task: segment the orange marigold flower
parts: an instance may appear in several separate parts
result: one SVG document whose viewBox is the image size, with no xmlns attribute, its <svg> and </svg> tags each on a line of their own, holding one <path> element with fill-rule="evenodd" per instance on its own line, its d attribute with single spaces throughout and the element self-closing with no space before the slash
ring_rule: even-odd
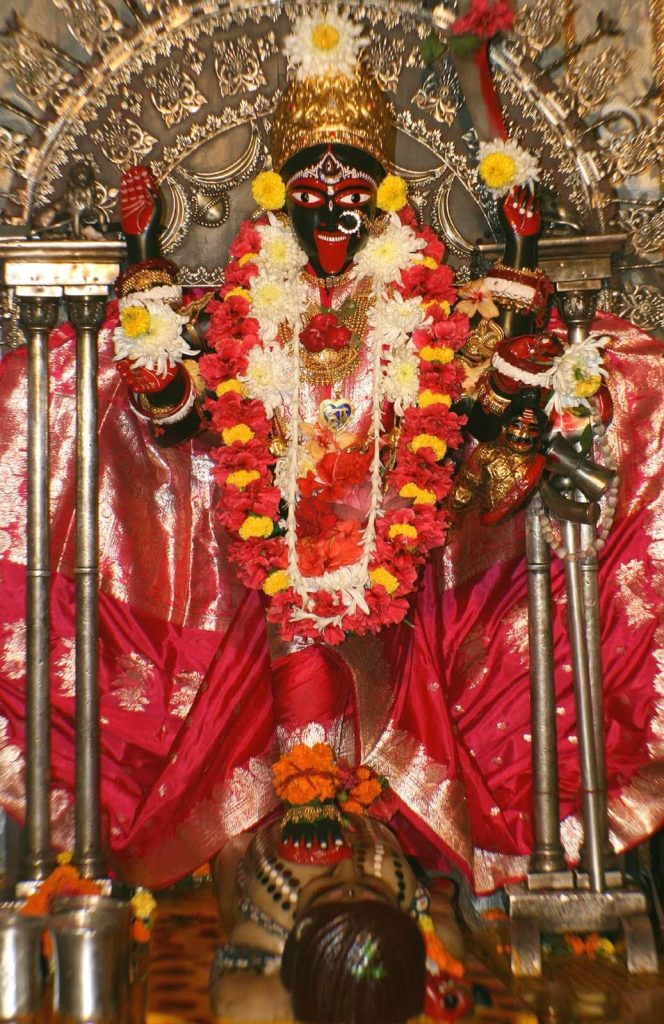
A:
<svg viewBox="0 0 664 1024">
<path fill-rule="evenodd" d="M 317 800 L 322 802 L 334 799 L 340 784 L 338 771 L 331 748 L 326 744 L 319 743 L 311 747 L 305 744 L 298 744 L 283 756 L 273 767 L 273 779 L 275 791 L 282 800 L 294 804 L 302 804 Z"/>
<path fill-rule="evenodd" d="M 150 932 L 141 919 L 135 919 L 132 925 L 132 935 L 135 941 L 141 943 L 147 943 L 150 939 Z"/>
<path fill-rule="evenodd" d="M 378 779 L 372 779 L 363 781 L 352 787 L 350 791 L 349 797 L 357 802 L 364 807 L 367 807 L 376 800 L 382 790 L 382 786 Z"/>
</svg>

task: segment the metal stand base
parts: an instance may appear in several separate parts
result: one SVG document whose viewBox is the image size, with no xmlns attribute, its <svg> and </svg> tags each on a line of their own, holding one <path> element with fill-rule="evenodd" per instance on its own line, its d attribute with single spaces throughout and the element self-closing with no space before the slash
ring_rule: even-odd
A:
<svg viewBox="0 0 664 1024">
<path fill-rule="evenodd" d="M 513 884 L 506 887 L 509 902 L 511 942 L 511 967 L 513 975 L 523 977 L 539 977 L 542 972 L 541 932 L 561 933 L 572 931 L 586 932 L 591 931 L 622 930 L 625 939 L 627 967 L 631 974 L 656 974 L 659 969 L 653 929 L 648 915 L 645 895 L 640 890 L 623 888 L 599 893 L 574 889 L 533 891 L 525 884 Z"/>
<path fill-rule="evenodd" d="M 32 896 L 42 883 L 38 880 L 19 881 L 15 888 L 15 894 L 17 899 L 24 899 Z M 100 895 L 107 896 L 112 896 L 112 880 L 109 878 L 98 878 L 90 880 L 100 887 Z"/>
</svg>

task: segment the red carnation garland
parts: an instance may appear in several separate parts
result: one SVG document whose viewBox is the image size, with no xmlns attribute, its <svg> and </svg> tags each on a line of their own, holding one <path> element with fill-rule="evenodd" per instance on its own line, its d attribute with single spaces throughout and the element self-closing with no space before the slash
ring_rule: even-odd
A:
<svg viewBox="0 0 664 1024">
<path fill-rule="evenodd" d="M 288 555 L 284 537 L 282 496 L 273 479 L 276 458 L 270 448 L 281 436 L 266 415 L 262 402 L 245 397 L 238 375 L 246 373 L 248 352 L 260 343 L 258 321 L 251 315 L 250 290 L 257 268 L 251 258 L 260 252 L 261 237 L 255 222 L 244 222 L 232 245 L 221 300 L 213 300 L 206 308 L 212 314 L 206 338 L 212 351 L 199 361 L 206 386 L 217 395 L 206 403 L 213 428 L 220 432 L 223 444 L 215 454 L 215 476 L 221 492 L 215 513 L 233 538 L 228 552 L 241 580 L 251 588 L 264 590 L 270 598 L 268 619 L 279 624 L 284 639 L 302 636 L 339 644 L 348 633 L 378 632 L 384 625 L 402 620 L 408 611 L 408 598 L 417 587 L 418 573 L 431 549 L 444 543 L 448 522 L 444 501 L 451 487 L 452 467 L 446 451 L 460 446 L 463 420 L 448 408 L 460 397 L 464 370 L 452 357 L 469 336 L 468 318 L 449 309 L 456 298 L 451 269 L 440 264 L 445 247 L 430 229 L 418 227 L 413 210 L 406 206 L 399 216 L 427 243 L 422 255 L 426 261 L 409 267 L 395 285 L 405 299 L 422 298 L 431 321 L 411 336 L 420 359 L 418 404 L 408 408 L 402 418 L 394 461 L 383 477 L 383 513 L 377 520 L 375 547 L 369 567 L 370 585 L 362 592 L 367 609 L 343 610 L 338 593 L 322 590 L 310 595 L 312 612 L 324 620 L 342 616 L 341 625 L 329 624 L 321 632 L 314 621 L 296 616 L 304 601 L 287 579 Z M 315 576 L 349 565 L 360 556 L 363 533 L 359 519 L 344 519 L 335 514 L 334 505 L 349 487 L 360 488 L 368 476 L 368 459 L 363 453 L 329 450 L 317 461 L 316 472 L 298 480 L 298 560 L 303 576 Z M 332 312 L 316 315 L 302 330 L 299 341 L 313 351 L 343 347 L 350 340 Z M 389 452 L 385 428 L 385 464 Z M 393 417 L 383 417 L 391 426 Z"/>
</svg>

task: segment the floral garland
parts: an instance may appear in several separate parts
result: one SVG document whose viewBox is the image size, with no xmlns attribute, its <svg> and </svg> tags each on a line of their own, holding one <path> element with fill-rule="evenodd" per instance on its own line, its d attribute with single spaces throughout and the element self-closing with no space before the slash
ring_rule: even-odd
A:
<svg viewBox="0 0 664 1024">
<path fill-rule="evenodd" d="M 224 445 L 217 451 L 215 476 L 221 492 L 216 515 L 234 538 L 228 553 L 244 583 L 270 596 L 269 620 L 279 623 L 285 639 L 301 636 L 339 644 L 348 632 L 361 635 L 405 618 L 418 573 L 429 551 L 443 542 L 449 518 L 442 504 L 451 486 L 452 466 L 446 454 L 461 443 L 461 420 L 449 408 L 460 395 L 463 372 L 453 357 L 469 335 L 468 318 L 450 310 L 456 297 L 449 268 L 440 264 L 445 248 L 430 229 L 419 227 L 409 206 L 389 214 L 361 251 L 351 272 L 353 284 L 372 293 L 363 342 L 369 355 L 373 386 L 369 451 L 345 450 L 340 435 L 318 430 L 318 455 L 303 473 L 301 435 L 311 428 L 300 417 L 301 349 L 307 331 L 327 330 L 318 314 L 316 330 L 305 319 L 308 300 L 304 255 L 287 220 L 270 214 L 258 221 L 244 223 L 231 247 L 221 299 L 209 303 L 208 353 L 199 363 L 204 381 L 214 396 L 207 404 L 213 428 L 219 431 Z M 323 559 L 301 522 L 305 510 L 331 510 L 340 488 L 358 486 L 368 480 L 371 491 L 363 530 L 351 521 L 335 523 L 334 540 Z M 394 409 L 395 422 L 389 429 L 383 426 L 387 407 Z"/>
</svg>

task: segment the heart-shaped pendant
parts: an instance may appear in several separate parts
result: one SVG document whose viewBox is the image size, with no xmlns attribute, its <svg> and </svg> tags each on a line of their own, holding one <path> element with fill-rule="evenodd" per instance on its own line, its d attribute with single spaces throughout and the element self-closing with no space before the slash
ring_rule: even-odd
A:
<svg viewBox="0 0 664 1024">
<path fill-rule="evenodd" d="M 319 421 L 322 426 L 326 426 L 330 429 L 335 432 L 341 431 L 351 419 L 354 413 L 354 406 L 348 399 L 342 398 L 336 399 L 326 399 L 321 402 L 319 409 Z"/>
</svg>

